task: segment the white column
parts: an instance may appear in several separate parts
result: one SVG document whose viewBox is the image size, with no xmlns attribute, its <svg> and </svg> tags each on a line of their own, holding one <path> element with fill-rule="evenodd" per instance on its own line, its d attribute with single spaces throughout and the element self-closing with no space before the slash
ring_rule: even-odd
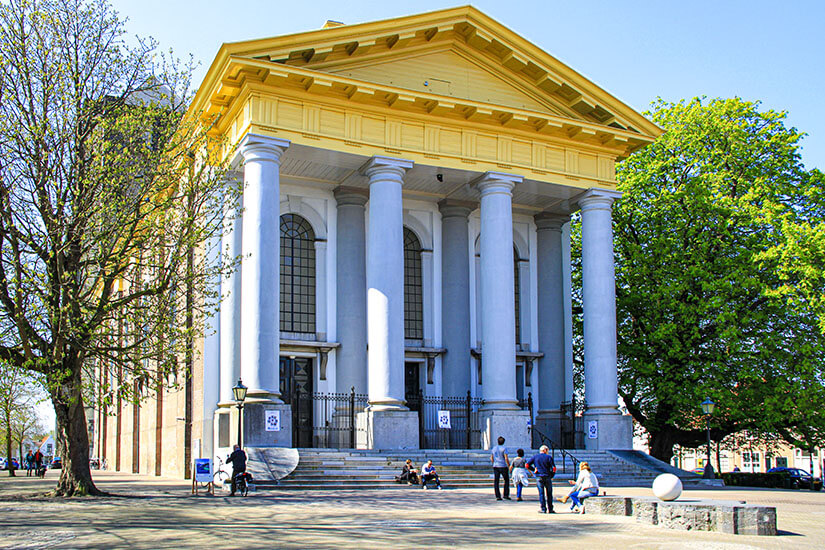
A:
<svg viewBox="0 0 825 550">
<path fill-rule="evenodd" d="M 470 334 L 470 263 L 468 219 L 471 209 L 466 204 L 454 203 L 446 200 L 439 203 L 442 219 L 442 278 L 442 345 L 448 350 L 442 359 L 442 396 L 464 396 L 470 388 L 471 377 Z"/>
<path fill-rule="evenodd" d="M 559 423 L 561 404 L 565 399 L 565 343 L 564 308 L 562 226 L 568 220 L 567 216 L 542 213 L 535 217 L 537 229 L 538 321 L 539 350 L 544 354 L 538 361 L 538 429 L 558 444 L 562 443 Z"/>
<path fill-rule="evenodd" d="M 407 410 L 404 401 L 404 306 L 403 283 L 403 222 L 402 195 L 403 175 L 413 165 L 412 161 L 375 156 L 361 170 L 369 178 L 370 194 L 369 200 L 368 249 L 367 257 L 368 387 L 370 409 L 374 411 L 387 410 Z"/>
<path fill-rule="evenodd" d="M 241 266 L 239 260 L 233 272 L 224 274 L 221 284 L 220 325 L 220 382 L 219 399 L 221 403 L 234 403 L 232 389 L 240 376 L 241 357 L 240 356 Z M 224 202 L 224 228 L 221 251 L 231 262 L 238 260 L 241 254 L 242 232 L 241 214 L 242 210 L 241 181 L 240 173 L 229 173 Z"/>
<path fill-rule="evenodd" d="M 341 346 L 336 353 L 336 391 L 342 393 L 349 392 L 353 386 L 357 393 L 367 393 L 367 377 L 366 252 L 365 215 L 366 194 L 361 190 L 339 188 L 334 192 L 337 203 L 336 262 L 336 293 L 337 297 L 336 312 L 337 336 Z"/>
<path fill-rule="evenodd" d="M 240 150 L 245 160 L 244 171 L 245 179 L 242 252 L 243 256 L 241 308 L 242 317 L 241 346 L 242 353 L 241 374 L 250 397 L 280 402 L 279 383 L 279 317 L 280 224 L 279 169 L 281 156 L 289 145 L 287 140 L 249 134 L 241 141 Z"/>
<path fill-rule="evenodd" d="M 315 240 L 315 250 L 316 288 L 316 298 L 315 302 L 316 314 L 316 336 L 319 341 L 327 341 L 327 335 L 327 249 L 327 241 L 323 240 Z"/>
<path fill-rule="evenodd" d="M 519 303 L 520 305 L 520 331 L 521 341 L 518 342 L 523 350 L 530 351 L 531 323 L 530 324 L 531 314 L 530 285 L 530 262 L 526 259 L 521 259 L 518 264 L 518 272 L 520 287 Z"/>
<path fill-rule="evenodd" d="M 586 392 L 586 400 L 589 410 L 599 409 L 605 412 L 615 412 L 617 407 L 616 326 L 615 299 L 615 284 L 611 206 L 617 194 L 598 191 L 590 191 L 578 201 L 582 215 L 582 256 L 583 306 L 584 324 L 583 328 Z"/>
<path fill-rule="evenodd" d="M 423 250 L 421 253 L 422 275 L 423 322 L 424 346 L 429 347 L 433 346 L 433 328 L 434 324 L 433 305 L 433 250 Z"/>
<path fill-rule="evenodd" d="M 512 188 L 523 180 L 521 176 L 489 172 L 473 183 L 481 193 L 481 230 L 480 234 L 481 276 L 483 408 L 492 410 L 517 409 L 515 378 L 515 334 L 512 208 Z"/>
<path fill-rule="evenodd" d="M 622 417 L 618 409 L 616 331 L 615 280 L 612 225 L 612 203 L 622 195 L 616 192 L 590 189 L 578 201 L 582 214 L 582 281 L 583 329 L 585 372 L 585 399 L 588 407 L 585 416 L 589 431 L 591 422 L 595 422 L 597 437 L 586 439 L 587 448 L 632 448 L 632 428 L 629 417 Z"/>
</svg>

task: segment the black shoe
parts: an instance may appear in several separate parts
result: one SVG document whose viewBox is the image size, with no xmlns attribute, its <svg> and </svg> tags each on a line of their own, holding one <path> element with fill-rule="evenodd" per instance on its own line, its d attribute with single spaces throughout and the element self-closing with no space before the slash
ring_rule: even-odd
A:
<svg viewBox="0 0 825 550">
<path fill-rule="evenodd" d="M 517 497 L 516 501 L 521 502 L 523 499 L 521 497 Z"/>
<path fill-rule="evenodd" d="M 506 500 L 510 500 L 512 499 L 508 496 L 505 496 L 504 499 Z"/>
<path fill-rule="evenodd" d="M 553 514 L 557 513 L 554 511 L 556 510 L 551 509 L 546 513 Z"/>
<path fill-rule="evenodd" d="M 497 502 L 498 501 L 500 501 L 503 499 L 499 497 L 496 497 Z"/>
</svg>

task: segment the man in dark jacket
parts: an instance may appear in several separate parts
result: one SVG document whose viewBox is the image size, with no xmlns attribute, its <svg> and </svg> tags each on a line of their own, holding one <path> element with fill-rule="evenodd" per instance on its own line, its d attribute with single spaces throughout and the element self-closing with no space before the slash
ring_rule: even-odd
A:
<svg viewBox="0 0 825 550">
<path fill-rule="evenodd" d="M 556 471 L 556 467 L 553 458 L 549 453 L 549 448 L 545 445 L 541 445 L 539 453 L 527 461 L 527 467 L 535 472 L 540 500 L 540 513 L 555 513 L 553 507 L 552 480 Z"/>
<path fill-rule="evenodd" d="M 227 457 L 227 464 L 232 464 L 233 468 L 231 480 L 231 489 L 230 496 L 234 496 L 236 489 L 236 476 L 246 471 L 246 463 L 247 457 L 244 451 L 237 444 L 234 445 L 233 452 Z"/>
</svg>

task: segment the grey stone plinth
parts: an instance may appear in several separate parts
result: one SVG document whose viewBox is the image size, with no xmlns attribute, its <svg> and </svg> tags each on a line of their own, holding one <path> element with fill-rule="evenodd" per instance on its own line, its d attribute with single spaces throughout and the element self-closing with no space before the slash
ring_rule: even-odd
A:
<svg viewBox="0 0 825 550">
<path fill-rule="evenodd" d="M 530 449 L 531 445 L 530 435 L 528 430 L 529 412 L 524 410 L 515 409 L 513 410 L 480 410 L 482 448 L 489 449 L 496 445 L 497 438 L 501 436 L 505 438 L 507 447 Z"/>
<path fill-rule="evenodd" d="M 418 413 L 413 411 L 399 410 L 368 410 L 357 413 L 357 447 L 364 449 L 417 449 L 419 445 L 418 422 Z"/>
<path fill-rule="evenodd" d="M 626 497 L 590 497 L 583 503 L 588 514 L 619 515 L 633 516 L 637 522 L 651 524 L 677 530 L 711 531 L 732 534 L 763 535 L 777 535 L 776 510 L 772 507 L 749 505 L 744 502 L 702 500 L 662 501 L 652 498 Z"/>
<path fill-rule="evenodd" d="M 243 423 L 244 427 L 243 438 L 244 447 L 292 447 L 292 430 L 291 407 L 287 404 L 263 401 L 243 404 Z M 280 431 L 266 431 L 265 421 L 267 409 L 280 411 Z"/>
<path fill-rule="evenodd" d="M 536 427 L 541 433 L 545 435 L 554 442 L 561 444 L 562 439 L 561 428 L 561 420 L 563 416 L 560 411 L 542 411 L 540 410 L 535 421 Z"/>
<path fill-rule="evenodd" d="M 633 516 L 631 499 L 627 497 L 604 496 L 602 497 L 592 497 L 585 500 L 586 512 L 591 513 L 604 515 Z"/>
<path fill-rule="evenodd" d="M 584 415 L 585 430 L 587 434 L 585 438 L 585 446 L 587 450 L 632 449 L 632 421 L 630 416 L 615 414 L 603 414 L 586 412 Z M 592 440 L 587 432 L 590 421 L 596 421 L 598 429 L 596 438 Z"/>
</svg>

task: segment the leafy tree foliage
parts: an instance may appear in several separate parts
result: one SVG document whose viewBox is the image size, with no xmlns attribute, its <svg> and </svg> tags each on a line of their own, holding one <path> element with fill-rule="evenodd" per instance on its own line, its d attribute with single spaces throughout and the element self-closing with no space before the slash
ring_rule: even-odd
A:
<svg viewBox="0 0 825 550">
<path fill-rule="evenodd" d="M 677 103 L 655 102 L 651 116 L 666 131 L 657 141 L 619 164 L 617 175 L 623 198 L 614 206 L 620 394 L 632 415 L 650 434 L 651 454 L 669 461 L 674 443 L 693 448 L 704 441 L 705 431 L 699 404 L 708 396 L 718 404 L 712 419 L 712 437 L 717 440 L 738 430 L 782 434 L 793 442 L 813 430 L 816 435 L 805 440 L 823 442 L 825 395 L 823 388 L 823 301 L 825 249 L 825 228 L 822 215 L 822 173 L 804 170 L 799 153 L 801 133 L 784 125 L 785 114 L 761 109 L 759 104 L 736 99 L 697 99 Z"/>
<path fill-rule="evenodd" d="M 121 20 L 105 0 L 11 0 L 0 7 L 0 359 L 41 374 L 55 408 L 63 465 L 56 493 L 62 495 L 98 494 L 89 471 L 89 446 L 84 409 L 84 389 L 102 369 L 111 385 L 94 396 L 107 402 L 115 396 L 130 399 L 134 379 L 162 385 L 166 374 L 191 363 L 194 336 L 200 329 L 200 319 L 214 301 L 207 284 L 219 270 L 206 262 L 205 244 L 220 226 L 221 175 L 217 163 L 208 163 L 221 148 L 208 137 L 209 127 L 186 116 L 191 68 L 159 53 L 153 41 L 128 38 Z"/>
</svg>

